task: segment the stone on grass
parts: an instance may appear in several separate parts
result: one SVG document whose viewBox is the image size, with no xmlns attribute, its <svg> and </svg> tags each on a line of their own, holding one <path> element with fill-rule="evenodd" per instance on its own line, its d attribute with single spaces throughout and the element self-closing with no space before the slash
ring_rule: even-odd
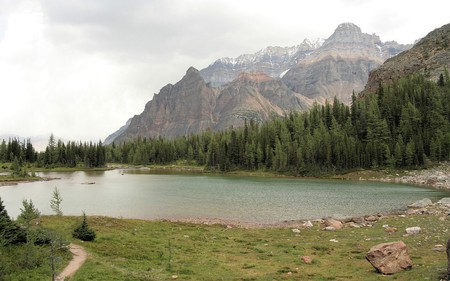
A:
<svg viewBox="0 0 450 281">
<path fill-rule="evenodd" d="M 300 233 L 300 230 L 298 229 L 292 229 L 292 232 L 295 233 Z"/>
<path fill-rule="evenodd" d="M 372 215 L 365 218 L 365 220 L 369 222 L 376 222 L 378 220 L 377 217 L 376 217 Z"/>
<path fill-rule="evenodd" d="M 398 229 L 397 228 L 388 226 L 388 228 L 387 226 L 384 230 L 386 231 L 384 232 L 391 233 L 397 232 Z"/>
<path fill-rule="evenodd" d="M 406 228 L 406 233 L 410 235 L 420 234 L 419 233 L 421 232 L 421 228 L 416 226 L 417 227 L 412 227 Z"/>
<path fill-rule="evenodd" d="M 305 263 L 307 264 L 311 264 L 312 262 L 312 258 L 309 256 L 301 256 L 301 260 Z"/>
<path fill-rule="evenodd" d="M 417 201 L 410 205 L 407 206 L 410 208 L 421 208 L 428 207 L 426 206 L 432 205 L 432 201 L 428 198 L 424 198 L 424 199 Z"/>
<path fill-rule="evenodd" d="M 305 221 L 307 222 L 303 223 L 303 227 L 308 228 L 312 228 L 313 226 L 312 222 L 310 221 Z"/>
<path fill-rule="evenodd" d="M 366 258 L 378 272 L 387 275 L 393 274 L 404 270 L 412 268 L 412 261 L 409 256 L 408 251 L 406 245 L 403 241 L 398 241 L 396 242 L 384 243 L 373 246 L 366 255 Z"/>
<path fill-rule="evenodd" d="M 335 231 L 336 229 L 335 228 L 331 226 L 328 226 L 324 228 L 326 231 Z"/>
<path fill-rule="evenodd" d="M 358 224 L 352 221 L 346 224 L 346 225 L 353 228 L 361 228 L 361 225 Z"/>
<path fill-rule="evenodd" d="M 328 227 L 332 227 L 336 230 L 341 229 L 343 225 L 342 222 L 331 218 L 326 218 L 324 222 L 325 226 Z"/>
</svg>

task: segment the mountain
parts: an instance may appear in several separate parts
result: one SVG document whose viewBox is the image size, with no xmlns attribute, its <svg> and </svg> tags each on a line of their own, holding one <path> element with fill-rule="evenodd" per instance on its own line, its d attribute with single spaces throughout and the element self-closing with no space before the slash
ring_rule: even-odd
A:
<svg viewBox="0 0 450 281">
<path fill-rule="evenodd" d="M 112 144 L 116 138 L 122 134 L 122 133 L 126 131 L 129 126 L 131 122 L 132 118 L 131 118 L 129 119 L 128 119 L 125 125 L 124 125 L 115 132 L 111 134 L 104 140 L 104 144 L 107 145 Z"/>
<path fill-rule="evenodd" d="M 246 54 L 239 56 L 236 58 L 222 58 L 217 60 L 204 69 L 200 70 L 201 75 L 207 83 L 211 83 L 212 86 L 220 86 L 232 81 L 238 77 L 241 72 L 263 72 L 274 78 L 278 78 L 285 72 L 295 65 L 313 51 L 322 45 L 324 39 L 317 39 L 313 40 L 305 39 L 300 45 L 289 47 L 268 47 L 253 54 Z"/>
<path fill-rule="evenodd" d="M 401 77 L 407 76 L 416 73 L 420 73 L 432 80 L 437 81 L 440 75 L 445 73 L 445 70 L 450 70 L 450 23 L 431 32 L 417 43 L 409 50 L 402 53 L 386 61 L 382 66 L 371 72 L 366 86 L 364 92 L 375 92 L 378 88 L 380 84 L 389 84 Z"/>
<path fill-rule="evenodd" d="M 194 68 L 189 68 L 184 77 L 175 85 L 169 84 L 161 89 L 146 105 L 142 113 L 132 118 L 128 126 L 126 125 L 108 138 L 108 143 L 114 140 L 121 141 L 140 137 L 154 137 L 161 136 L 171 138 L 199 133 L 206 129 L 221 130 L 234 126 L 243 126 L 246 119 L 261 121 L 268 120 L 273 114 L 281 115 L 290 110 L 307 110 L 315 102 L 323 103 L 326 99 L 331 100 L 336 96 L 344 102 L 350 102 L 352 91 L 361 91 L 364 87 L 370 71 L 382 64 L 385 60 L 410 47 L 409 45 L 401 45 L 393 41 L 383 43 L 378 36 L 363 33 L 359 27 L 350 23 L 345 23 L 338 26 L 332 35 L 327 40 L 304 40 L 300 45 L 292 47 L 268 47 L 254 54 L 247 54 L 234 58 L 224 58 L 217 60 L 207 67 L 199 71 Z"/>
<path fill-rule="evenodd" d="M 170 138 L 192 134 L 196 134 L 208 129 L 216 131 L 226 129 L 232 126 L 243 126 L 245 121 L 251 119 L 258 121 L 268 121 L 274 113 L 280 115 L 292 109 L 299 110 L 306 110 L 312 105 L 312 101 L 286 87 L 279 79 L 275 79 L 262 72 L 242 73 L 234 80 L 220 87 L 213 87 L 202 78 L 199 71 L 192 67 L 187 70 L 184 77 L 175 85 L 169 84 L 161 89 L 146 105 L 144 111 L 139 115 L 133 117 L 128 127 L 116 137 L 115 141 L 120 142 L 135 138 L 139 136 L 151 138 L 160 136 Z"/>
<path fill-rule="evenodd" d="M 322 102 L 326 99 L 331 100 L 336 96 L 342 101 L 346 103 L 350 102 L 353 91 L 358 92 L 362 90 L 367 81 L 370 71 L 381 65 L 387 59 L 409 48 L 411 45 L 400 45 L 394 41 L 383 43 L 377 35 L 371 35 L 363 33 L 359 27 L 351 23 L 344 23 L 339 25 L 332 35 L 318 48 L 303 59 L 295 66 L 290 69 L 282 78 L 283 82 L 294 91 L 300 93 L 309 98 Z"/>
</svg>

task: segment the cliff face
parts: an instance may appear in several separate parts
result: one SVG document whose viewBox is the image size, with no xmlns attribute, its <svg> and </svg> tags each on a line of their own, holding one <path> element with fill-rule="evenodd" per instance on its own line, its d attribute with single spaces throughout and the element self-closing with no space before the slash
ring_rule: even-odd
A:
<svg viewBox="0 0 450 281">
<path fill-rule="evenodd" d="M 365 87 L 364 92 L 375 92 L 378 88 L 380 84 L 389 84 L 401 77 L 410 75 L 416 73 L 420 73 L 432 80 L 437 80 L 441 74 L 450 69 L 450 23 L 431 32 L 417 43 L 409 50 L 402 53 L 397 56 L 387 60 L 384 64 L 372 72 L 370 74 L 367 85 Z"/>
<path fill-rule="evenodd" d="M 306 110 L 312 105 L 312 101 L 290 90 L 280 80 L 274 79 L 263 73 L 241 73 L 238 78 L 222 87 L 212 87 L 204 81 L 196 69 L 190 68 L 182 79 L 174 85 L 170 84 L 161 89 L 160 93 L 154 96 L 153 100 L 147 103 L 143 112 L 132 118 L 129 126 L 114 140 L 120 142 L 139 137 L 156 137 L 160 136 L 170 138 L 192 134 L 196 134 L 208 129 L 216 131 L 226 129 L 232 126 L 242 126 L 246 120 L 265 121 L 269 120 L 273 114 L 281 115 L 290 110 Z"/>
<path fill-rule="evenodd" d="M 128 127 L 115 141 L 121 141 L 135 138 L 139 136 L 144 137 L 154 137 L 158 136 L 173 137 L 187 134 L 191 132 L 198 132 L 212 127 L 215 122 L 215 118 L 212 111 L 215 105 L 218 90 L 208 86 L 200 76 L 197 70 L 193 68 L 189 68 L 184 77 L 175 85 L 169 84 L 162 88 L 159 94 L 154 95 L 153 99 L 147 103 L 143 112 L 139 115 L 133 117 Z"/>
<path fill-rule="evenodd" d="M 342 101 L 348 103 L 351 99 L 352 91 L 358 92 L 362 90 L 367 81 L 370 71 L 382 64 L 386 59 L 410 47 L 392 42 L 382 43 L 378 36 L 362 33 L 359 27 L 350 23 L 345 23 L 338 26 L 334 33 L 317 49 L 291 69 L 283 76 L 282 81 L 290 88 L 294 91 L 300 93 L 309 98 L 322 102 L 326 99 L 331 100 L 336 96 Z"/>
</svg>

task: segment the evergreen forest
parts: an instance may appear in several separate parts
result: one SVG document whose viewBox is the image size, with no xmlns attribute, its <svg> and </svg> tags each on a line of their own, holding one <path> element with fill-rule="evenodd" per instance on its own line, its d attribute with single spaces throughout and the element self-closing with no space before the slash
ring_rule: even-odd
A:
<svg viewBox="0 0 450 281">
<path fill-rule="evenodd" d="M 308 112 L 291 112 L 283 117 L 275 117 L 272 121 L 260 124 L 252 121 L 246 122 L 244 128 L 232 128 L 222 132 L 214 133 L 207 131 L 199 135 L 183 137 L 172 140 L 159 138 L 153 139 L 142 138 L 124 143 L 114 144 L 107 149 L 107 161 L 140 165 L 155 164 L 170 164 L 179 159 L 205 166 L 209 169 L 222 171 L 239 170 L 265 170 L 300 175 L 348 171 L 353 169 L 396 168 L 415 168 L 425 166 L 428 162 L 450 161 L 450 84 L 448 72 L 441 75 L 437 83 L 426 79 L 420 75 L 404 78 L 389 86 L 381 86 L 376 94 L 368 94 L 358 97 L 353 93 L 351 106 L 345 105 L 336 99 L 331 103 L 316 105 Z"/>
<path fill-rule="evenodd" d="M 97 143 L 85 142 L 86 143 L 70 141 L 66 143 L 66 144 L 60 140 L 56 141 L 52 133 L 50 137 L 48 144 L 44 152 L 36 152 L 29 139 L 22 142 L 18 138 L 9 139 L 8 142 L 2 140 L 0 147 L 0 162 L 10 162 L 22 166 L 26 164 L 34 164 L 40 167 L 48 168 L 61 167 L 73 167 L 82 166 L 88 168 L 102 167 L 106 165 L 106 147 L 102 145 L 101 141 Z"/>
<path fill-rule="evenodd" d="M 312 175 L 324 173 L 344 172 L 356 169 L 397 168 L 416 168 L 426 166 L 429 162 L 450 161 L 450 80 L 447 70 L 437 82 L 430 81 L 420 75 L 403 78 L 390 85 L 381 85 L 375 94 L 353 95 L 351 105 L 347 106 L 336 99 L 323 105 L 315 104 L 309 112 L 291 112 L 282 117 L 274 117 L 270 122 L 258 123 L 250 120 L 241 128 L 233 128 L 220 132 L 206 131 L 199 135 L 192 135 L 174 139 L 154 138 L 140 138 L 131 141 L 104 146 L 101 142 L 96 143 L 82 143 L 57 141 L 51 136 L 45 152 L 36 153 L 29 140 L 22 143 L 15 139 L 2 142 L 0 146 L 0 162 L 11 162 L 15 159 L 22 163 L 35 163 L 42 167 L 67 166 L 103 167 L 107 162 L 141 165 L 157 164 L 162 165 L 183 161 L 218 171 L 247 170 L 263 170 L 298 175 Z"/>
</svg>

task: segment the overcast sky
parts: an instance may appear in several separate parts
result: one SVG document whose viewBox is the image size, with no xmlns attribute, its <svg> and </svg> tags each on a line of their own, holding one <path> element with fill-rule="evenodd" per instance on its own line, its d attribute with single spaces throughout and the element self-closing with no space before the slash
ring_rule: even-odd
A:
<svg viewBox="0 0 450 281">
<path fill-rule="evenodd" d="M 354 22 L 364 33 L 377 33 L 383 41 L 395 40 L 401 43 L 411 43 L 437 28 L 449 22 L 450 1 L 443 0 L 413 1 L 393 0 L 317 0 L 311 1 L 289 0 L 264 1 L 228 0 L 63 0 L 0 0 L 0 92 L 1 98 L 0 121 L 0 134 L 15 134 L 26 137 L 53 133 L 57 136 L 73 140 L 102 140 L 125 123 L 129 117 L 141 113 L 146 102 L 165 85 L 179 81 L 190 65 L 202 70 L 219 57 L 235 57 L 244 53 L 253 53 L 268 46 L 291 46 L 299 44 L 306 38 L 328 38 L 341 22 Z"/>
</svg>

